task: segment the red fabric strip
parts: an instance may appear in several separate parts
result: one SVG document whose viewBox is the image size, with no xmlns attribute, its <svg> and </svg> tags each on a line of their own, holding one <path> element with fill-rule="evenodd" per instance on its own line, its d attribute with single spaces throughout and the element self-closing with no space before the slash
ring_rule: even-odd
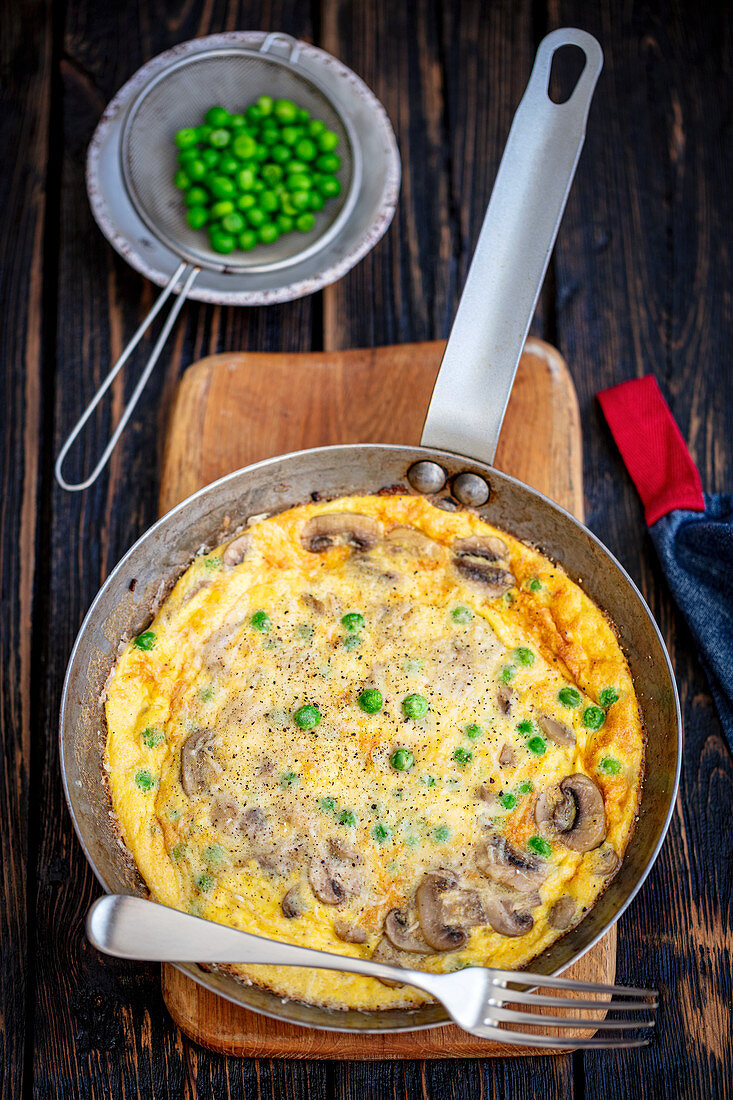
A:
<svg viewBox="0 0 733 1100">
<path fill-rule="evenodd" d="M 627 469 L 640 495 L 645 508 L 646 523 L 650 526 L 669 512 L 678 509 L 705 511 L 700 475 L 654 377 L 646 376 L 622 383 L 597 394 L 598 399 Z"/>
</svg>

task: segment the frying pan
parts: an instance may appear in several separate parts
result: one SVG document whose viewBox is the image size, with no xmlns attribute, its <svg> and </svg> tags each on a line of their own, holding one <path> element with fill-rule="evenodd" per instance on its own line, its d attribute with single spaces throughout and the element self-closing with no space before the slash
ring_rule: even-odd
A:
<svg viewBox="0 0 733 1100">
<path fill-rule="evenodd" d="M 231 474 L 194 494 L 151 527 L 116 566 L 90 608 L 71 653 L 61 705 L 61 757 L 67 800 L 84 852 L 106 892 L 147 894 L 146 887 L 119 836 L 102 767 L 106 731 L 102 696 L 123 636 L 136 635 L 148 624 L 152 611 L 203 546 L 213 547 L 250 515 L 277 512 L 308 500 L 315 491 L 325 498 L 373 492 L 392 484 L 474 506 L 482 519 L 537 547 L 558 563 L 613 620 L 635 683 L 646 733 L 646 774 L 637 824 L 618 874 L 583 921 L 533 961 L 533 971 L 557 974 L 590 948 L 622 914 L 640 887 L 658 853 L 669 823 L 679 778 L 681 727 L 678 697 L 668 655 L 648 607 L 625 570 L 586 527 L 545 496 L 491 466 L 507 400 L 584 137 L 586 117 L 603 58 L 597 40 L 580 30 L 564 29 L 551 33 L 540 45 L 530 81 L 514 121 L 427 416 L 420 446 L 354 445 L 322 447 L 271 458 Z M 228 975 L 182 964 L 181 969 L 206 987 L 250 1009 L 294 1023 L 336 1030 L 393 1031 L 439 1025 L 448 1019 L 440 1005 L 382 1011 L 338 1011 L 282 1000 L 267 990 L 242 985 Z M 586 65 L 570 98 L 558 106 L 547 95 L 552 56 L 567 43 L 582 49 Z"/>
</svg>

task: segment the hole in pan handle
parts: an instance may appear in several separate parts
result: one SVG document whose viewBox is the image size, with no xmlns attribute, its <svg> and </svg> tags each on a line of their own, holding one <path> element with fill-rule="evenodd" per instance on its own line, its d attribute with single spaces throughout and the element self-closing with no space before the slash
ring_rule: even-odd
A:
<svg viewBox="0 0 733 1100">
<path fill-rule="evenodd" d="M 57 481 L 62 488 L 72 492 L 86 489 L 94 483 L 108 461 L 129 419 L 156 364 L 167 339 L 200 269 L 183 261 L 173 274 L 154 304 L 67 438 L 59 454 L 54 468 Z M 87 479 L 75 484 L 67 482 L 60 471 L 68 452 L 104 395 L 181 279 L 182 285 L 133 393 L 98 463 Z"/>
<path fill-rule="evenodd" d="M 461 454 L 492 465 L 507 403 L 583 144 L 588 111 L 603 61 L 601 46 L 591 34 L 574 28 L 562 28 L 547 35 L 540 44 L 527 88 L 515 115 L 433 393 L 422 433 L 421 445 Z M 554 54 L 566 45 L 578 46 L 585 56 L 585 66 L 570 97 L 559 105 L 547 94 Z"/>
</svg>

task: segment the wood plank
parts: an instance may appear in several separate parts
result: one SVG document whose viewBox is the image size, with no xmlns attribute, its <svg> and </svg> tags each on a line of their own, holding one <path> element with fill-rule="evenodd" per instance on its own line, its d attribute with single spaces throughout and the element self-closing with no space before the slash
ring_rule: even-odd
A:
<svg viewBox="0 0 733 1100">
<path fill-rule="evenodd" d="M 597 389 L 650 372 L 657 377 L 709 490 L 729 490 L 733 480 L 733 377 L 728 350 L 731 335 L 730 181 L 733 161 L 729 130 L 731 49 L 729 15 L 723 4 L 706 6 L 704 18 L 692 5 L 642 5 L 621 12 L 609 1 L 593 6 L 569 0 L 549 4 L 550 25 L 577 24 L 598 35 L 606 59 L 588 124 L 588 138 L 555 253 L 559 344 L 573 367 L 585 432 L 585 482 L 589 495 L 587 520 L 639 583 L 667 640 L 681 693 L 686 740 L 681 790 L 667 843 L 647 883 L 619 929 L 619 980 L 659 987 L 663 998 L 655 1037 L 649 1050 L 621 1052 L 614 1061 L 617 1095 L 719 1097 L 733 1094 L 733 1025 L 731 1019 L 733 922 L 729 822 L 733 809 L 733 766 L 689 632 L 671 600 L 645 530 L 640 504 L 594 401 Z M 609 1060 L 601 1054 L 585 1054 L 586 1095 L 605 1095 Z"/>
<path fill-rule="evenodd" d="M 0 572 L 3 596 L 0 611 L 0 663 L 4 673 L 0 694 L 0 858 L 3 862 L 0 898 L 0 1094 L 18 1098 L 27 1084 L 26 1044 L 33 1043 L 25 1028 L 34 972 L 27 931 L 33 908 L 32 881 L 27 874 L 29 839 L 28 813 L 33 754 L 30 731 L 38 717 L 32 684 L 39 634 L 31 631 L 41 604 L 35 572 L 40 533 L 40 437 L 43 421 L 44 336 L 43 319 L 43 276 L 53 33 L 50 2 L 37 0 L 24 6 L 9 4 L 0 6 L 0 140 L 8 162 L 0 181 L 0 205 L 3 211 L 3 232 L 0 241 L 0 359 L 4 363 L 0 436 L 2 443 L 2 483 L 0 515 Z"/>
<path fill-rule="evenodd" d="M 38 881 L 37 943 L 38 975 L 35 1004 L 34 1087 L 38 1096 L 195 1096 L 199 1080 L 204 1094 L 209 1076 L 221 1081 L 219 1062 L 190 1047 L 173 1028 L 163 1006 L 157 967 L 135 967 L 105 959 L 89 949 L 83 936 L 83 917 L 98 888 L 72 830 L 61 792 L 55 734 L 64 669 L 80 620 L 109 569 L 156 515 L 160 455 L 169 402 L 182 368 L 199 356 L 231 346 L 279 349 L 311 347 L 313 305 L 310 299 L 264 310 L 236 310 L 188 304 L 107 473 L 93 489 L 73 496 L 51 487 L 49 464 L 74 421 L 152 303 L 156 291 L 115 255 L 93 222 L 86 197 L 84 171 L 86 148 L 105 103 L 143 61 L 184 39 L 214 31 L 244 27 L 271 29 L 271 20 L 298 36 L 311 34 L 310 9 L 294 0 L 247 4 L 224 2 L 167 9 L 151 0 L 127 4 L 70 4 L 63 7 L 63 52 L 60 74 L 63 116 L 58 272 L 57 383 L 47 398 L 55 407 L 55 436 L 45 441 L 52 536 L 42 575 L 48 605 L 39 646 L 43 681 L 36 684 L 42 710 L 34 733 L 37 764 L 31 806 L 39 834 L 32 866 Z M 111 414 L 106 408 L 94 424 L 81 455 L 69 463 L 70 477 L 89 467 L 109 429 Z M 253 1062 L 225 1086 L 233 1097 L 252 1096 L 259 1070 Z M 134 363 L 113 391 L 113 416 L 117 416 L 137 377 Z M 296 1075 L 282 1065 L 269 1074 L 275 1094 L 289 1091 Z M 316 1069 L 310 1074 L 314 1096 L 325 1096 L 325 1076 Z M 31 269 L 29 262 L 17 276 L 20 287 Z"/>
<path fill-rule="evenodd" d="M 327 443 L 417 442 L 444 348 L 443 341 L 352 351 L 285 355 L 233 353 L 209 357 L 188 369 L 180 384 L 166 441 L 160 511 L 165 511 L 203 485 L 239 467 L 279 453 Z M 287 1025 L 249 1012 L 205 990 L 173 967 L 163 967 L 164 998 L 175 1020 L 185 1033 L 211 1049 L 235 1055 L 327 1059 L 396 1059 L 516 1056 L 524 1051 L 483 1042 L 454 1027 L 394 1035 L 337 1034 Z M 581 442 L 577 405 L 566 365 L 553 347 L 532 339 L 525 350 L 508 408 L 497 459 L 500 468 L 530 481 L 582 517 Z M 616 928 L 566 973 L 581 980 L 614 981 Z"/>
</svg>

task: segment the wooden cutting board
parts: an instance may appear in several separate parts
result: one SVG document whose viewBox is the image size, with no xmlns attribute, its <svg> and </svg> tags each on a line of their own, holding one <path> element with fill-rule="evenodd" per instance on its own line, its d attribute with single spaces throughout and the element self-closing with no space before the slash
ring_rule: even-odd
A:
<svg viewBox="0 0 733 1100">
<path fill-rule="evenodd" d="M 324 444 L 362 442 L 417 444 L 444 346 L 440 341 L 341 352 L 277 354 L 237 353 L 210 356 L 189 367 L 181 380 L 173 406 L 165 446 L 160 501 L 161 514 L 204 485 L 240 467 L 276 454 Z M 410 1059 L 505 1056 L 554 1052 L 482 1041 L 452 1026 L 396 1034 L 367 1035 L 321 1031 L 275 1021 L 231 1003 L 206 990 L 172 966 L 162 966 L 163 997 L 174 1020 L 189 1037 L 211 1049 L 231 1055 L 323 1059 Z M 495 465 L 544 492 L 579 517 L 583 516 L 581 433 L 576 395 L 567 367 L 559 353 L 545 342 L 528 340 L 509 403 Z M 616 927 L 565 974 L 586 981 L 613 982 L 615 973 Z"/>
</svg>

